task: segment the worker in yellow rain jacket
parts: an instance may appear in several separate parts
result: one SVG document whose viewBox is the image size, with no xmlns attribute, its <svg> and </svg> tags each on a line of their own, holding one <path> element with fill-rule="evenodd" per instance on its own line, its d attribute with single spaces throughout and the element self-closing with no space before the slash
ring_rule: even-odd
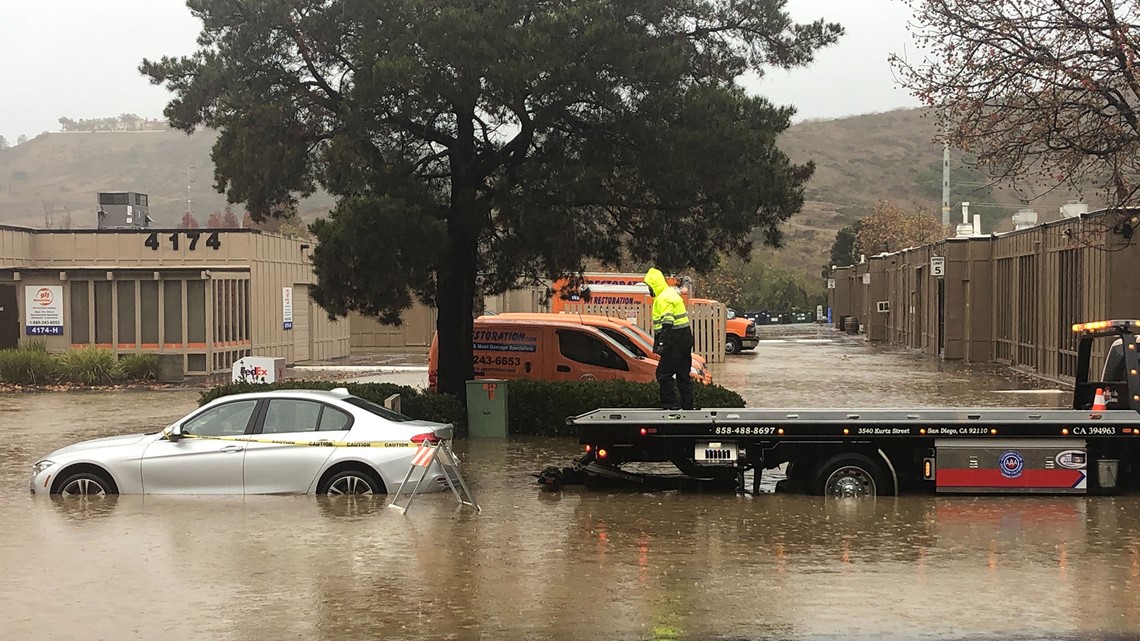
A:
<svg viewBox="0 0 1140 641">
<path fill-rule="evenodd" d="M 689 375 L 692 364 L 691 349 L 695 343 L 687 311 L 682 298 L 677 290 L 669 286 L 663 273 L 655 268 L 650 268 L 644 279 L 654 299 L 652 310 L 652 319 L 654 335 L 654 351 L 660 358 L 656 371 L 656 377 L 660 386 L 660 402 L 663 409 L 694 409 L 693 386 Z"/>
</svg>

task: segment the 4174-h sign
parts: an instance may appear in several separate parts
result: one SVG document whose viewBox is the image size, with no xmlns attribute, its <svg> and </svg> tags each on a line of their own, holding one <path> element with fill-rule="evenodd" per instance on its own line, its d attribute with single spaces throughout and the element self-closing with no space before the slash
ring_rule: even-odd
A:
<svg viewBox="0 0 1140 641">
<path fill-rule="evenodd" d="M 932 277 L 944 277 L 945 273 L 945 257 L 939 256 L 932 256 L 930 260 L 930 272 Z"/>
<path fill-rule="evenodd" d="M 62 286 L 44 286 L 30 285 L 25 287 L 25 335 L 63 335 L 64 326 Z"/>
</svg>

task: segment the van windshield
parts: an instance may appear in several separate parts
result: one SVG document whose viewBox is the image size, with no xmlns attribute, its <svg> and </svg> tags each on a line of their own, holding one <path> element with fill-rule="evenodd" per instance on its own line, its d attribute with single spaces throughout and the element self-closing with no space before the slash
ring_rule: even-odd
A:
<svg viewBox="0 0 1140 641">
<path fill-rule="evenodd" d="M 602 332 L 623 347 L 633 355 L 638 358 L 643 358 L 647 355 L 647 351 L 640 346 L 638 342 L 634 340 L 621 331 L 607 327 L 599 328 Z"/>
<path fill-rule="evenodd" d="M 638 330 L 632 327 L 623 327 L 622 332 L 629 336 L 639 345 L 648 352 L 652 352 L 653 345 L 652 342 L 652 338 L 647 336 L 644 332 Z"/>
</svg>

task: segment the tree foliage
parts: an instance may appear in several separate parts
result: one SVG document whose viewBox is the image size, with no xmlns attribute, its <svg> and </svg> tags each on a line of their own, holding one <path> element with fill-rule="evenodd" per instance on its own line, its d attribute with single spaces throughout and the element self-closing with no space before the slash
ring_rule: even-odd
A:
<svg viewBox="0 0 1140 641">
<path fill-rule="evenodd" d="M 809 309 L 825 301 L 824 285 L 820 280 L 811 278 L 797 270 L 770 264 L 755 258 L 747 261 L 733 256 L 722 261 L 710 272 L 695 277 L 696 292 L 700 297 L 718 300 L 739 311 L 765 310 L 782 311 L 797 309 Z"/>
<path fill-rule="evenodd" d="M 838 267 L 853 265 L 858 261 L 858 253 L 856 249 L 857 236 L 862 225 L 862 220 L 843 228 L 838 231 L 830 251 L 829 263 L 823 266 L 822 275 L 826 278 L 833 266 Z"/>
<path fill-rule="evenodd" d="M 225 228 L 234 229 L 240 227 L 240 224 L 230 205 L 227 205 L 222 214 L 221 226 Z"/>
<path fill-rule="evenodd" d="M 920 60 L 891 56 L 902 83 L 927 104 L 938 109 L 947 120 L 947 135 L 953 145 L 976 155 L 979 164 L 995 177 L 1017 179 L 1034 173 L 1056 184 L 1066 183 L 1079 190 L 1092 183 L 1104 187 L 1109 203 L 1127 203 L 1137 189 L 1140 172 L 1140 80 L 1136 67 L 1140 50 L 1140 4 L 1115 0 L 996 0 L 984 3 L 956 0 L 907 0 L 916 11 L 917 39 L 924 53 Z"/>
<path fill-rule="evenodd" d="M 931 213 L 929 208 L 917 205 L 908 210 L 889 200 L 881 200 L 875 204 L 871 215 L 861 220 L 856 234 L 855 251 L 869 256 L 884 252 L 892 252 L 923 245 L 944 238 L 946 233 L 941 224 L 941 216 Z"/>
<path fill-rule="evenodd" d="M 195 229 L 199 228 L 199 224 L 195 217 L 189 212 L 185 212 L 178 225 L 178 229 Z"/>
<path fill-rule="evenodd" d="M 135 114 L 123 114 L 116 117 L 111 117 L 74 120 L 66 117 L 60 117 L 58 121 L 63 132 L 102 132 L 125 131 L 161 131 L 169 128 L 165 121 L 140 117 Z"/>
<path fill-rule="evenodd" d="M 245 202 L 255 221 L 293 211 L 299 199 L 323 187 L 339 199 L 334 211 L 311 227 L 318 240 L 312 259 L 319 279 L 311 297 L 332 316 L 358 311 L 394 323 L 415 298 L 438 306 L 441 390 L 460 394 L 471 373 L 473 302 L 485 292 L 503 291 L 524 278 L 548 277 L 576 271 L 591 257 L 610 264 L 626 256 L 671 269 L 712 267 L 720 254 L 749 255 L 749 231 L 759 226 L 767 242 L 779 243 L 781 222 L 800 208 L 811 165 L 794 165 L 775 145 L 794 111 L 745 94 L 734 81 L 746 72 L 808 64 L 818 48 L 834 42 L 842 28 L 821 21 L 797 25 L 784 11 L 784 0 L 576 0 L 491 0 L 475 3 L 452 0 L 294 0 L 290 2 L 190 0 L 187 4 L 204 25 L 194 56 L 143 62 L 141 71 L 176 94 L 165 112 L 174 126 L 189 132 L 201 124 L 221 130 L 213 151 L 216 185 L 233 202 Z"/>
</svg>

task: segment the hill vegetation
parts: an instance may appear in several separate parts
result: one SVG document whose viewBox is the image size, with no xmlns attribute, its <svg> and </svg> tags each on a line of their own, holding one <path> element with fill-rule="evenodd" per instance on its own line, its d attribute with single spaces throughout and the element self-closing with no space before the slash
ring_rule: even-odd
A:
<svg viewBox="0 0 1140 641">
<path fill-rule="evenodd" d="M 116 131 L 47 133 L 0 151 L 0 223 L 41 227 L 69 219 L 76 229 L 95 226 L 96 192 L 134 190 L 148 194 L 155 225 L 177 227 L 186 211 L 188 184 L 193 212 L 200 222 L 226 207 L 225 198 L 213 189 L 213 166 L 209 154 L 217 134 L 203 130 L 188 136 L 178 131 L 149 128 L 138 131 Z M 936 124 L 920 110 L 901 110 L 830 120 L 798 122 L 783 135 L 779 145 L 797 162 L 814 160 L 817 169 L 807 188 L 807 201 L 802 211 L 784 225 L 785 247 L 777 249 L 758 246 L 753 258 L 760 265 L 799 273 L 809 282 L 818 282 L 837 231 L 870 214 L 875 203 L 886 198 L 909 208 L 917 203 L 940 217 L 942 148 L 932 143 Z M 1047 191 L 1029 184 L 1018 189 L 989 187 L 982 175 L 965 168 L 960 155 L 952 156 L 952 204 L 970 200 L 972 213 L 982 214 L 984 231 L 1004 231 L 1012 228 L 1009 218 L 1026 199 Z M 1056 190 L 1032 201 L 1041 221 L 1057 219 L 1059 206 L 1077 195 Z M 323 215 L 333 205 L 331 198 L 320 194 L 302 201 L 298 211 L 306 222 Z M 960 221 L 960 210 L 953 210 L 952 223 Z M 1092 208 L 1099 206 L 1097 199 L 1085 198 Z"/>
</svg>

